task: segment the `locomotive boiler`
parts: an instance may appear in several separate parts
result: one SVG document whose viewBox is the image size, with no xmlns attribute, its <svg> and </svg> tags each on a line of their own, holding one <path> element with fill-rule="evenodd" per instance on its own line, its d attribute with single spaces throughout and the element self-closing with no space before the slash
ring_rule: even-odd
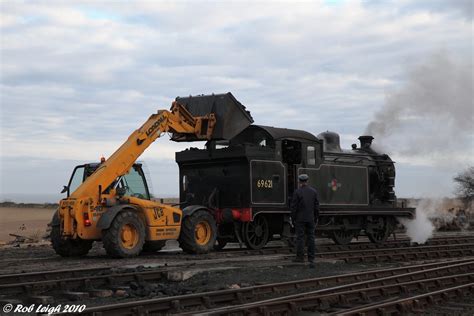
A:
<svg viewBox="0 0 474 316">
<path fill-rule="evenodd" d="M 398 207 L 395 192 L 395 165 L 388 155 L 375 150 L 372 145 L 373 136 L 359 136 L 360 145 L 353 145 L 351 150 L 341 150 L 338 133 L 326 131 L 316 136 L 306 131 L 255 125 L 250 114 L 231 94 L 177 98 L 180 103 L 194 110 L 201 108 L 208 110 L 231 103 L 237 103 L 242 111 L 235 113 L 236 121 L 228 137 L 216 138 L 208 141 L 203 149 L 191 148 L 176 153 L 176 161 L 179 166 L 180 188 L 180 202 L 212 210 L 217 222 L 218 231 L 216 248 L 223 248 L 227 242 L 241 242 L 251 249 L 260 249 L 272 238 L 292 239 L 289 203 L 297 184 L 298 175 L 304 173 L 309 175 L 311 184 L 318 191 L 320 202 L 320 214 L 316 232 L 333 239 L 337 244 L 347 244 L 360 235 L 366 235 L 373 243 L 383 243 L 396 227 L 398 218 L 412 218 L 415 212 L 413 208 Z"/>
</svg>

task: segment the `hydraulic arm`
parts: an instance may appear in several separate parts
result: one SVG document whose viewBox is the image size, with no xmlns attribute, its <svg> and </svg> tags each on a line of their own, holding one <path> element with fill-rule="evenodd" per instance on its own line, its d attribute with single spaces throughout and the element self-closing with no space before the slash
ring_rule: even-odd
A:
<svg viewBox="0 0 474 316">
<path fill-rule="evenodd" d="M 67 237 L 73 237 L 76 232 L 74 225 L 74 218 L 78 213 L 92 211 L 101 206 L 108 197 L 113 197 L 117 194 L 110 186 L 120 177 L 126 174 L 144 151 L 158 138 L 165 132 L 170 132 L 176 135 L 192 135 L 197 139 L 207 140 L 211 139 L 216 121 L 215 115 L 211 113 L 205 116 L 194 116 L 189 113 L 186 108 L 176 101 L 174 101 L 170 110 L 159 110 L 156 114 L 152 114 L 142 126 L 131 134 L 125 142 L 105 161 L 100 165 L 94 173 L 90 176 L 66 199 L 61 200 L 60 204 L 59 215 L 62 220 L 62 236 Z"/>
</svg>

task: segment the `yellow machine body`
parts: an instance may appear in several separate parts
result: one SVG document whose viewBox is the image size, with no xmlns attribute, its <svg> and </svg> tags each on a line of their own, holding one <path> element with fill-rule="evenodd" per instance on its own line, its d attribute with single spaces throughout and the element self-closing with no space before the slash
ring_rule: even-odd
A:
<svg viewBox="0 0 474 316">
<path fill-rule="evenodd" d="M 70 239 L 95 240 L 100 240 L 102 235 L 102 228 L 98 225 L 101 218 L 109 213 L 126 208 L 135 211 L 145 225 L 146 241 L 177 239 L 180 233 L 181 222 L 183 217 L 182 211 L 178 208 L 154 201 L 121 194 L 113 185 L 130 170 L 141 154 L 159 137 L 164 133 L 169 132 L 177 134 L 191 134 L 204 141 L 211 138 L 216 119 L 212 113 L 202 117 L 193 117 L 185 108 L 175 101 L 170 110 L 160 110 L 151 116 L 140 128 L 133 132 L 125 142 L 106 160 L 101 163 L 95 171 L 66 198 L 60 201 L 58 213 L 62 237 Z M 132 233 L 124 231 L 124 238 L 134 238 Z"/>
<path fill-rule="evenodd" d="M 179 236 L 182 217 L 182 213 L 181 209 L 153 201 L 124 196 L 120 202 L 136 211 L 146 225 L 146 240 L 151 241 L 177 239 Z M 86 199 L 75 200 L 71 199 L 65 199 L 61 201 L 59 214 L 63 221 L 63 235 L 74 238 L 79 237 L 85 240 L 100 240 L 102 235 L 101 228 L 97 227 L 100 217 L 115 206 L 100 205 L 96 207 L 90 200 Z M 110 200 L 112 195 L 103 195 L 104 199 Z M 90 224 L 86 226 L 84 218 L 88 218 Z"/>
</svg>

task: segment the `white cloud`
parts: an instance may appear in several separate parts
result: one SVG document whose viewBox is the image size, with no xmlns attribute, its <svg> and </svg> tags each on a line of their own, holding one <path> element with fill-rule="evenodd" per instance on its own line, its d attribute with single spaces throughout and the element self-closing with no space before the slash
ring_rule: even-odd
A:
<svg viewBox="0 0 474 316">
<path fill-rule="evenodd" d="M 472 25 L 464 13 L 468 5 L 462 1 L 462 9 L 436 1 L 430 2 L 407 1 L 388 3 L 373 3 L 349 1 L 327 6 L 324 2 L 199 2 L 157 2 L 139 1 L 131 4 L 123 2 L 5 2 L 1 3 L 0 21 L 1 43 L 1 158 L 10 159 L 17 157 L 45 159 L 51 156 L 59 160 L 90 160 L 110 153 L 151 114 L 160 108 L 168 108 L 175 96 L 230 91 L 252 112 L 257 124 L 306 129 L 316 134 L 327 129 L 340 132 L 346 144 L 354 143 L 375 111 L 384 103 L 385 92 L 400 85 L 406 68 L 425 59 L 434 51 L 444 49 L 457 58 L 468 59 L 472 57 Z M 143 156 L 148 159 L 166 159 L 170 162 L 181 145 L 161 141 Z M 427 157 L 418 163 L 428 166 L 441 159 Z M 22 168 L 11 161 L 9 168 Z"/>
</svg>

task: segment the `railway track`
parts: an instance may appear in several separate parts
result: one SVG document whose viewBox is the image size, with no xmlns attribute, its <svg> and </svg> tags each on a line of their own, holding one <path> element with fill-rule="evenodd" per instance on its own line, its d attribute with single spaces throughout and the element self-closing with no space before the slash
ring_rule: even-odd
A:
<svg viewBox="0 0 474 316">
<path fill-rule="evenodd" d="M 166 279 L 168 273 L 179 270 L 196 269 L 220 265 L 224 266 L 237 263 L 248 258 L 255 260 L 262 254 L 272 259 L 286 260 L 291 253 L 288 249 L 280 248 L 272 248 L 258 251 L 234 251 L 223 254 L 218 258 L 199 259 L 191 262 L 176 260 L 160 267 L 154 268 L 89 268 L 48 271 L 0 275 L 0 295 L 6 295 L 10 296 L 25 295 L 29 296 L 59 289 L 64 292 L 93 288 L 112 288 L 132 282 L 156 282 Z M 474 256 L 474 243 L 461 243 L 456 245 L 445 244 L 425 246 L 390 248 L 380 248 L 370 249 L 321 252 L 317 253 L 317 257 L 323 259 L 334 259 L 352 263 L 363 262 L 385 262 L 408 261 Z"/>
<path fill-rule="evenodd" d="M 329 247 L 325 249 L 317 246 L 316 253 L 316 258 L 337 259 L 347 262 L 381 262 L 407 260 L 413 261 L 414 260 L 433 259 L 454 257 L 469 256 L 474 255 L 474 238 L 466 238 L 457 243 L 451 244 L 444 241 L 438 244 L 436 242 L 426 246 L 411 246 L 405 243 L 389 243 L 383 246 L 371 244 L 364 244 L 353 247 L 335 247 L 339 251 L 334 251 L 334 247 Z M 288 248 L 269 248 L 254 251 L 244 250 L 240 250 L 225 252 L 225 256 L 233 257 L 253 255 L 292 254 L 294 251 Z M 470 241 L 463 244 L 462 241 Z"/>
<path fill-rule="evenodd" d="M 365 251 L 356 250 L 333 252 L 327 252 L 315 254 L 317 257 L 326 258 L 333 258 L 343 260 L 346 262 L 385 262 L 402 261 L 406 260 L 410 261 L 428 259 L 448 258 L 457 257 L 470 256 L 474 255 L 474 243 L 465 243 L 467 244 L 424 246 L 400 248 L 390 248 L 363 250 Z"/>
<path fill-rule="evenodd" d="M 430 239 L 426 244 L 419 244 L 413 243 L 408 239 L 392 240 L 381 244 L 377 244 L 370 242 L 356 242 L 348 245 L 326 244 L 316 244 L 316 252 L 344 251 L 355 250 L 365 250 L 389 248 L 408 247 L 418 246 L 451 245 L 459 244 L 474 243 L 474 236 L 470 235 L 460 235 L 462 236 L 445 237 L 441 237 Z M 213 254 L 224 253 L 232 253 L 236 255 L 240 253 L 244 255 L 252 254 L 265 254 L 278 252 L 293 252 L 291 248 L 274 247 L 270 248 L 264 248 L 260 250 L 242 250 L 237 248 L 231 249 L 226 249 Z"/>
<path fill-rule="evenodd" d="M 257 251 L 234 251 L 221 254 L 221 258 L 215 259 L 207 257 L 207 259 L 199 259 L 193 262 L 179 261 L 153 269 L 140 269 L 102 268 L 89 268 L 48 271 L 0 275 L 0 294 L 10 294 L 32 293 L 40 291 L 41 289 L 60 288 L 67 290 L 91 285 L 94 286 L 128 282 L 133 279 L 142 280 L 155 280 L 163 278 L 163 274 L 177 268 L 184 269 L 192 267 L 207 266 L 211 264 L 222 264 L 233 262 L 235 257 L 263 255 L 280 255 L 284 257 L 292 253 L 286 248 L 271 248 Z M 437 245 L 409 247 L 364 249 L 322 252 L 316 254 L 318 258 L 327 259 L 336 259 L 348 262 L 381 262 L 407 260 L 418 260 L 447 258 L 467 256 L 474 256 L 474 243 L 444 244 Z"/>
<path fill-rule="evenodd" d="M 351 251 L 355 252 L 382 249 L 380 250 L 388 249 L 392 252 L 394 248 L 420 248 L 429 246 L 458 245 L 464 244 L 465 245 L 474 243 L 474 236 L 458 236 L 438 238 L 434 238 L 430 240 L 425 244 L 420 245 L 411 243 L 408 239 L 387 242 L 383 244 L 376 244 L 369 242 L 364 242 L 354 243 L 347 245 L 325 244 L 316 244 L 316 252 L 322 254 L 323 257 L 329 257 L 325 254 L 332 252 L 337 256 L 344 257 L 344 255 L 338 255 L 337 253 L 345 251 L 347 255 Z M 204 255 L 201 255 L 197 258 L 194 256 L 191 257 L 195 259 L 206 259 L 225 256 L 230 257 L 244 256 L 261 255 L 284 254 L 293 254 L 295 249 L 286 247 L 268 247 L 257 250 L 252 250 L 236 248 L 230 248 Z M 164 258 L 167 256 L 171 256 L 179 258 L 189 258 L 190 256 L 181 252 L 176 252 L 172 251 L 159 258 Z"/>
<path fill-rule="evenodd" d="M 93 315 L 119 315 L 140 314 L 142 309 L 146 311 L 149 305 L 152 314 L 157 310 L 166 313 L 194 311 L 205 311 L 218 314 L 225 311 L 212 311 L 213 307 L 229 304 L 243 304 L 243 312 L 260 314 L 265 311 L 265 304 L 269 304 L 270 311 L 276 306 L 284 310 L 281 306 L 303 307 L 310 310 L 311 306 L 306 303 L 307 297 L 298 293 L 296 297 L 289 297 L 267 302 L 263 300 L 257 304 L 263 304 L 257 312 L 254 306 L 246 306 L 250 299 L 264 298 L 302 291 L 319 289 L 323 287 L 333 286 L 333 290 L 346 283 L 366 282 L 364 287 L 371 290 L 363 290 L 367 295 L 354 300 L 345 299 L 356 297 L 360 291 L 344 287 L 347 293 L 342 296 L 349 313 L 351 308 L 370 308 L 369 304 L 362 305 L 357 301 L 368 302 L 362 299 L 369 297 L 381 304 L 385 302 L 382 294 L 392 291 L 398 283 L 373 285 L 370 280 L 396 276 L 406 277 L 413 273 L 401 287 L 411 289 L 418 283 L 434 291 L 439 289 L 431 285 L 441 283 L 454 286 L 461 282 L 474 282 L 474 277 L 468 273 L 474 268 L 474 236 L 455 236 L 447 238 L 434 238 L 428 246 L 412 246 L 405 240 L 391 241 L 383 246 L 364 243 L 357 243 L 345 248 L 336 247 L 344 250 L 336 251 L 329 245 L 323 245 L 328 251 L 321 251 L 321 246 L 317 256 L 321 259 L 334 259 L 349 262 L 386 262 L 426 260 L 437 259 L 435 263 L 417 265 L 392 269 L 383 269 L 336 276 L 242 288 L 234 292 L 230 290 L 165 297 L 103 306 L 89 308 L 88 312 Z M 263 254 L 269 264 L 279 260 L 289 262 L 288 257 L 292 255 L 290 249 L 280 248 L 268 248 L 257 251 L 233 250 L 216 253 L 190 262 L 179 257 L 173 261 L 167 261 L 174 257 L 172 253 L 158 259 L 169 263 L 155 268 L 136 267 L 132 268 L 87 268 L 0 275 L 0 298 L 13 299 L 18 303 L 25 302 L 34 302 L 47 304 L 61 301 L 84 300 L 94 304 L 95 297 L 100 297 L 105 290 L 115 295 L 117 290 L 127 291 L 132 283 L 142 286 L 161 284 L 166 287 L 167 275 L 172 272 L 198 269 L 205 270 L 208 266 L 239 267 L 238 262 L 260 262 Z M 333 302 L 341 299 L 340 293 L 323 292 L 316 295 L 327 295 L 327 300 L 320 306 L 329 306 L 325 313 L 331 312 L 331 308 L 342 308 Z M 422 279 L 422 270 L 438 271 L 435 277 Z M 459 271 L 452 279 L 447 271 L 453 271 L 462 267 L 469 267 L 470 271 Z M 414 303 L 399 303 L 398 310 L 403 305 L 418 306 Z M 405 298 L 400 294 L 389 301 Z M 387 286 L 383 291 L 378 289 Z M 405 295 L 407 290 L 401 290 Z M 378 290 L 379 296 L 374 295 Z M 452 260 L 457 257 L 461 259 Z"/>
<path fill-rule="evenodd" d="M 394 315 L 420 313 L 424 313 L 426 308 L 434 306 L 450 300 L 461 300 L 463 297 L 474 296 L 474 277 L 470 274 L 456 275 L 444 278 L 440 278 L 439 281 L 433 280 L 427 280 L 421 284 L 435 288 L 439 285 L 435 282 L 450 282 L 452 286 L 439 290 L 435 290 L 422 294 L 411 296 L 406 298 L 390 300 L 387 302 L 380 302 L 347 309 L 342 309 L 326 315 Z M 461 310 L 458 307 L 457 311 L 460 312 L 464 311 L 469 312 L 467 309 L 471 310 L 471 316 L 474 311 L 474 303 Z M 463 285 L 455 285 L 461 281 Z"/>
<path fill-rule="evenodd" d="M 152 262 L 156 260 L 194 260 L 228 257 L 281 254 L 290 254 L 294 253 L 292 248 L 277 246 L 271 246 L 258 250 L 251 250 L 236 248 L 230 248 L 204 255 L 196 256 L 189 255 L 177 250 L 167 250 L 154 254 L 147 254 L 131 260 L 128 260 L 129 264 L 133 264 L 133 262 L 142 263 Z M 424 244 L 420 245 L 411 243 L 408 238 L 403 238 L 396 240 L 390 240 L 383 244 L 376 244 L 369 242 L 355 242 L 348 245 L 338 245 L 331 243 L 316 244 L 317 252 L 332 252 L 356 250 L 370 250 L 379 249 L 439 245 L 474 243 L 474 236 L 470 235 L 455 235 L 451 236 L 435 237 Z M 41 262 L 56 261 L 56 256 L 50 257 L 21 258 L 21 261 L 17 258 L 4 258 L 0 259 L 0 269 L 4 266 L 8 270 L 13 263 L 17 266 L 27 262 L 26 271 L 31 270 L 31 262 Z M 100 269 L 108 269 L 110 265 L 110 260 L 103 259 L 101 256 L 88 256 L 87 259 L 92 264 L 97 263 L 105 267 Z M 35 272 L 23 273 L 25 281 Z M 67 265 L 73 265 L 75 258 L 66 259 Z M 72 267 L 64 272 L 64 277 L 69 277 Z M 42 273 L 39 278 L 50 278 L 49 274 L 44 275 Z M 2 276 L 0 273 L 0 284 L 3 284 Z M 71 271 L 77 275 L 75 271 L 80 269 L 75 269 Z M 85 269 L 86 273 L 90 272 Z"/>
<path fill-rule="evenodd" d="M 197 314 L 214 315 L 255 315 L 286 314 L 306 309 L 325 307 L 326 312 L 342 301 L 345 304 L 369 300 L 390 295 L 397 291 L 408 293 L 415 291 L 421 287 L 426 289 L 458 283 L 467 284 L 474 281 L 474 259 L 465 259 L 410 266 L 398 268 L 382 269 L 329 277 L 300 280 L 256 286 L 232 290 L 218 291 L 122 303 L 94 307 L 86 309 L 85 315 L 103 315 L 170 314 L 174 313 L 193 315 Z"/>
</svg>

